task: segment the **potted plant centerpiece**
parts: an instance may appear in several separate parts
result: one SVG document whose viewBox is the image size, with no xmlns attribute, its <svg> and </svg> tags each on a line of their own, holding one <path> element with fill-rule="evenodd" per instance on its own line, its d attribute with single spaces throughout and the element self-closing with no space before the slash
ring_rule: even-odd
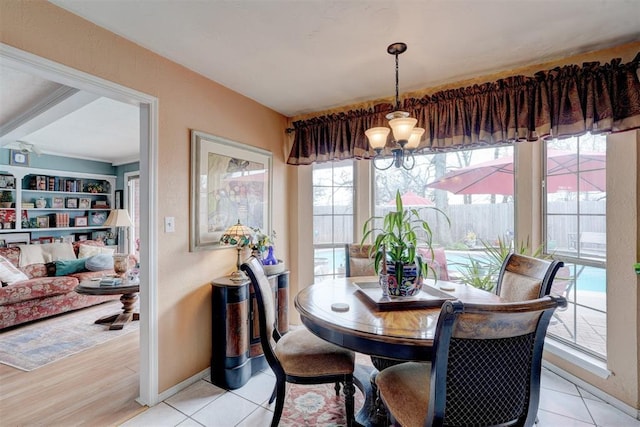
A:
<svg viewBox="0 0 640 427">
<path fill-rule="evenodd" d="M 13 201 L 13 196 L 11 192 L 12 191 L 5 190 L 0 193 L 0 205 L 4 208 L 11 208 Z"/>
<path fill-rule="evenodd" d="M 404 209 L 400 193 L 398 190 L 395 197 L 396 210 L 387 213 L 384 217 L 373 216 L 364 223 L 363 230 L 363 236 L 361 244 L 365 243 L 370 236 L 375 236 L 371 249 L 370 256 L 374 256 L 374 265 L 376 274 L 387 274 L 390 296 L 412 296 L 421 290 L 423 278 L 431 271 L 434 277 L 436 276 L 434 269 L 430 265 L 434 258 L 432 242 L 432 229 L 426 220 L 422 219 L 417 209 Z M 430 254 L 431 259 L 423 259 L 416 250 L 419 245 L 427 250 L 422 253 Z M 450 222 L 445 213 L 435 207 L 426 207 L 440 213 Z M 375 224 L 375 220 L 382 220 L 382 225 L 379 229 Z"/>
</svg>

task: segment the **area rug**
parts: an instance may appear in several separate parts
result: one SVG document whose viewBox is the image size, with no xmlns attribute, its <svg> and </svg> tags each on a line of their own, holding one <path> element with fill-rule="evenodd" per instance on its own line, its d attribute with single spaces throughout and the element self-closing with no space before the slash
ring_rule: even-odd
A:
<svg viewBox="0 0 640 427">
<path fill-rule="evenodd" d="M 346 426 L 346 415 L 343 391 L 340 392 L 340 396 L 336 396 L 333 384 L 305 385 L 288 384 L 283 412 L 279 426 L 284 427 L 297 427 L 304 426 L 323 427 Z M 362 393 L 356 387 L 355 402 L 355 414 L 362 408 L 364 401 Z"/>
<path fill-rule="evenodd" d="M 0 332 L 0 363 L 11 366 L 24 371 L 30 371 L 129 333 L 138 329 L 138 322 L 128 322 L 122 330 L 109 330 L 107 325 L 93 323 L 100 317 L 120 312 L 122 305 L 119 301 L 112 301 L 106 303 L 25 325 L 5 332 Z"/>
</svg>

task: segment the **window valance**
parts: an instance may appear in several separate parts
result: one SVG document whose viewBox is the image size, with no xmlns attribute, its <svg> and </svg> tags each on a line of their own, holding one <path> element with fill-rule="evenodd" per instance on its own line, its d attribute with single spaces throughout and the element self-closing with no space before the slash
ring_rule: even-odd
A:
<svg viewBox="0 0 640 427">
<path fill-rule="evenodd" d="M 640 128 L 640 82 L 638 76 L 640 53 L 633 60 L 625 65 L 618 58 L 603 66 L 598 62 L 585 63 L 581 66 L 571 65 L 538 72 L 533 77 L 515 76 L 488 83 L 438 92 L 421 98 L 408 98 L 403 101 L 401 109 L 419 120 L 417 126 L 425 128 L 425 137 L 419 149 L 434 151 L 467 148 L 484 145 L 497 145 L 541 138 L 577 136 L 584 133 L 617 132 Z M 393 110 L 393 104 L 378 104 L 371 108 L 347 111 L 294 122 L 295 137 L 287 164 L 298 165 L 352 158 L 367 158 L 373 155 L 364 132 L 368 127 L 388 125 L 385 115 Z"/>
</svg>

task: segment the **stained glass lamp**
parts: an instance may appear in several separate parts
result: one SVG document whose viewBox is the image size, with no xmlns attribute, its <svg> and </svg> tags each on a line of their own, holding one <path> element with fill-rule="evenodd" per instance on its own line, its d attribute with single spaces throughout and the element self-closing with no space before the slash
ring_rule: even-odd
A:
<svg viewBox="0 0 640 427">
<path fill-rule="evenodd" d="M 242 249 L 248 246 L 253 242 L 254 232 L 250 227 L 242 225 L 238 219 L 237 224 L 233 225 L 226 230 L 225 231 L 220 240 L 220 244 L 227 246 L 235 246 L 237 250 L 237 270 L 230 274 L 230 279 L 233 281 L 243 281 L 248 279 L 246 275 L 240 269 L 241 264 L 240 255 Z"/>
</svg>

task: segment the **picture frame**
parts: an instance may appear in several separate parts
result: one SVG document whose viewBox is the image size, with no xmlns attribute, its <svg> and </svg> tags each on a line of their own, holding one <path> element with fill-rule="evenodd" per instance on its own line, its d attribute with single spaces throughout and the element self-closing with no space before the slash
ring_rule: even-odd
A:
<svg viewBox="0 0 640 427">
<path fill-rule="evenodd" d="M 66 208 L 71 209 L 77 209 L 78 207 L 78 198 L 66 198 Z"/>
<path fill-rule="evenodd" d="M 39 237 L 38 239 L 40 244 L 51 243 L 55 242 L 54 241 L 54 237 L 50 236 L 45 236 L 47 237 Z"/>
<path fill-rule="evenodd" d="M 227 228 L 238 222 L 252 228 L 258 228 L 269 236 L 271 232 L 272 179 L 272 153 L 265 150 L 250 146 L 195 130 L 191 130 L 191 186 L 190 209 L 190 251 L 218 249 L 228 247 L 220 244 L 220 239 Z"/>
<path fill-rule="evenodd" d="M 73 235 L 64 235 L 60 237 L 63 243 L 73 243 L 75 236 Z"/>
<path fill-rule="evenodd" d="M 65 206 L 65 202 L 63 197 L 59 197 L 55 196 L 57 197 L 52 197 L 51 202 L 52 209 L 53 208 L 64 208 Z"/>
<path fill-rule="evenodd" d="M 31 232 L 22 232 L 20 233 L 16 233 L 6 234 L 2 236 L 4 240 L 7 247 L 11 247 L 16 246 L 22 244 L 29 244 L 31 240 Z"/>
<path fill-rule="evenodd" d="M 108 211 L 99 211 L 95 212 L 91 212 L 89 215 L 89 225 L 92 226 L 99 226 L 103 225 L 107 218 L 109 213 Z"/>
<path fill-rule="evenodd" d="M 78 208 L 81 209 L 90 209 L 91 207 L 91 203 L 92 199 L 90 198 L 81 197 L 80 199 L 79 197 Z"/>
<path fill-rule="evenodd" d="M 27 151 L 26 153 L 21 150 L 10 149 L 10 165 L 19 166 L 29 166 L 29 154 Z"/>
<path fill-rule="evenodd" d="M 89 234 L 87 233 L 75 233 L 75 240 L 78 241 L 84 241 L 89 240 Z"/>
<path fill-rule="evenodd" d="M 47 216 L 37 216 L 36 218 L 36 222 L 37 228 L 49 228 L 49 217 Z"/>
<path fill-rule="evenodd" d="M 74 226 L 77 227 L 87 227 L 88 225 L 88 217 L 86 216 L 78 216 L 74 218 Z"/>
</svg>

